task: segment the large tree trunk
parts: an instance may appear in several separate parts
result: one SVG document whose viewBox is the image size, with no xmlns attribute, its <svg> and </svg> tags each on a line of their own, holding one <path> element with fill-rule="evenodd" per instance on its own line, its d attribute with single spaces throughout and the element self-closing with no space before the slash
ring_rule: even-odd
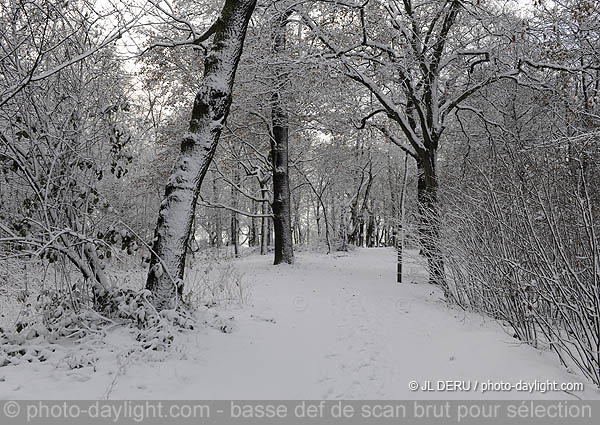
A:
<svg viewBox="0 0 600 425">
<path fill-rule="evenodd" d="M 274 264 L 287 263 L 291 264 L 294 260 L 293 245 L 291 229 L 291 216 L 288 159 L 288 117 L 282 102 L 280 89 L 286 86 L 283 70 L 275 69 L 276 89 L 272 96 L 272 126 L 273 136 L 271 142 L 271 153 L 273 169 L 273 200 L 272 207 L 275 238 L 274 249 Z M 285 49 L 286 37 L 286 27 L 287 17 L 284 13 L 274 22 L 275 27 L 273 36 L 275 55 Z"/>
<path fill-rule="evenodd" d="M 186 249 L 200 187 L 216 149 L 222 129 L 230 109 L 234 79 L 237 67 L 242 51 L 248 23 L 257 0 L 226 0 L 219 19 L 213 24 L 214 37 L 205 59 L 203 84 L 195 99 L 188 132 L 183 139 L 178 159 L 166 185 L 164 198 L 161 204 L 154 235 L 152 256 L 146 286 L 153 294 L 154 303 L 158 310 L 176 308 L 181 301 L 185 263 Z"/>
<path fill-rule="evenodd" d="M 419 231 L 424 255 L 427 258 L 429 271 L 429 279 L 430 283 L 438 285 L 446 290 L 445 274 L 443 257 L 439 244 L 439 227 L 438 184 L 436 162 L 436 151 L 427 150 L 422 153 L 417 160 L 418 176 L 418 184 L 417 191 L 420 220 L 420 227 Z"/>
<path fill-rule="evenodd" d="M 279 264 L 283 262 L 291 264 L 294 260 L 293 246 L 291 230 L 291 217 L 289 179 L 288 168 L 288 138 L 287 115 L 281 107 L 278 94 L 273 95 L 273 139 L 272 143 L 273 171 L 273 201 L 272 208 L 273 212 L 274 240 L 274 251 L 275 253 L 274 264 Z"/>
</svg>

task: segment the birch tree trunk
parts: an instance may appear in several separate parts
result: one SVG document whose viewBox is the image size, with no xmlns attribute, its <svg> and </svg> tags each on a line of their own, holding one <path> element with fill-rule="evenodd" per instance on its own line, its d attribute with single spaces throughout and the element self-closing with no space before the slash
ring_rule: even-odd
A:
<svg viewBox="0 0 600 425">
<path fill-rule="evenodd" d="M 213 156 L 231 105 L 232 93 L 236 70 L 242 51 L 248 23 L 256 4 L 256 0 L 225 0 L 221 14 L 213 26 L 214 35 L 204 63 L 204 82 L 195 99 L 188 131 L 181 143 L 180 153 L 166 185 L 164 197 L 160 207 L 154 235 L 152 254 L 146 288 L 152 292 L 154 303 L 158 310 L 176 308 L 181 301 L 187 241 L 189 237 L 197 199 L 201 185 Z"/>
<path fill-rule="evenodd" d="M 276 89 L 272 96 L 272 116 L 273 136 L 271 142 L 273 173 L 273 200 L 272 207 L 275 238 L 274 249 L 274 264 L 286 263 L 290 264 L 294 262 L 293 243 L 291 229 L 291 212 L 288 162 L 288 138 L 289 130 L 288 117 L 282 102 L 280 90 L 286 85 L 283 70 L 275 69 Z M 282 13 L 274 22 L 275 27 L 273 35 L 274 49 L 275 55 L 285 49 L 286 39 L 286 24 L 287 16 Z"/>
</svg>

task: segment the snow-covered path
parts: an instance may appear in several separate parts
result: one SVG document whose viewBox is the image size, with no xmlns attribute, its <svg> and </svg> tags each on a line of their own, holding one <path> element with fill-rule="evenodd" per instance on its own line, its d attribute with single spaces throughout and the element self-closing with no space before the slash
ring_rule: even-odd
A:
<svg viewBox="0 0 600 425">
<path fill-rule="evenodd" d="M 207 327 L 179 336 L 169 358 L 151 362 L 128 355 L 126 339 L 115 333 L 99 351 L 103 353 L 93 367 L 69 370 L 46 363 L 0 368 L 0 398 L 100 398 L 239 399 L 413 399 L 448 398 L 481 399 L 573 398 L 565 392 L 481 392 L 481 385 L 488 381 L 509 383 L 541 381 L 581 382 L 581 378 L 566 372 L 552 355 L 520 344 L 491 320 L 446 306 L 436 289 L 426 284 L 425 271 L 410 258 L 404 285 L 395 284 L 395 252 L 390 249 L 363 249 L 343 255 L 299 254 L 296 265 L 275 267 L 270 265 L 271 257 L 252 256 L 238 261 L 237 267 L 245 273 L 245 280 L 252 283 L 250 305 L 228 311 L 235 324 L 234 332 L 226 335 Z M 435 385 L 441 380 L 479 381 L 477 390 L 450 392 L 410 391 L 409 384 L 413 379 L 422 385 L 427 379 Z M 586 391 L 574 393 L 581 398 L 600 398 L 600 393 L 586 382 Z"/>
</svg>

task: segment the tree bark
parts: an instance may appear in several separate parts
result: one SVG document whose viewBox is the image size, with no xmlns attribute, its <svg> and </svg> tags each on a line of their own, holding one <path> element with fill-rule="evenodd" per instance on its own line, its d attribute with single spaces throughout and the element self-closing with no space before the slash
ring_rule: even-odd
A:
<svg viewBox="0 0 600 425">
<path fill-rule="evenodd" d="M 186 249 L 200 187 L 216 148 L 231 105 L 233 85 L 237 68 L 242 51 L 248 23 L 256 4 L 256 0 L 226 0 L 220 15 L 213 27 L 214 36 L 205 59 L 203 84 L 195 99 L 188 133 L 184 136 L 176 163 L 166 185 L 164 197 L 160 207 L 154 235 L 152 254 L 146 286 L 153 294 L 153 301 L 157 310 L 177 308 L 181 301 L 185 263 Z"/>
<path fill-rule="evenodd" d="M 271 140 L 271 154 L 273 170 L 273 201 L 272 205 L 274 230 L 274 265 L 285 263 L 290 264 L 294 262 L 293 243 L 291 229 L 291 214 L 288 161 L 288 139 L 289 131 L 288 117 L 282 102 L 280 90 L 287 85 L 282 70 L 275 69 L 276 88 L 271 100 L 272 128 L 273 136 Z M 275 20 L 273 38 L 275 55 L 285 49 L 286 39 L 286 27 L 287 17 L 284 13 Z"/>
<path fill-rule="evenodd" d="M 417 191 L 420 222 L 420 227 L 419 231 L 424 255 L 427 258 L 429 271 L 429 282 L 446 289 L 445 275 L 443 258 L 439 243 L 439 221 L 438 188 L 438 180 L 436 164 L 436 150 L 424 150 L 417 159 L 418 179 Z"/>
</svg>

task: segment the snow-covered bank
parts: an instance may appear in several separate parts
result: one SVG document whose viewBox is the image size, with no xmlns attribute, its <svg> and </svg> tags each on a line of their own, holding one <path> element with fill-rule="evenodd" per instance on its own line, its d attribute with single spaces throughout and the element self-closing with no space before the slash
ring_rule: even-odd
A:
<svg viewBox="0 0 600 425">
<path fill-rule="evenodd" d="M 532 398 L 569 399 L 574 397 L 562 391 L 541 392 L 511 391 L 481 392 L 482 385 L 489 383 L 523 383 L 555 381 L 559 383 L 585 382 L 585 391 L 573 393 L 580 398 L 600 398 L 598 390 L 577 376 L 566 372 L 551 353 L 543 353 L 514 339 L 492 320 L 450 308 L 442 301 L 438 290 L 426 284 L 426 272 L 412 260 L 416 254 L 410 252 L 405 284 L 395 284 L 395 252 L 390 249 L 363 249 L 343 255 L 298 254 L 297 263 L 291 266 L 271 266 L 271 256 L 252 256 L 236 261 L 238 269 L 244 272 L 252 294 L 248 305 L 219 312 L 227 318 L 232 317 L 233 333 L 225 334 L 211 328 L 201 328 L 178 336 L 170 352 L 152 355 L 136 352 L 130 335 L 121 329 L 114 329 L 104 341 L 72 351 L 65 350 L 65 356 L 56 355 L 46 362 L 0 368 L 0 398 L 61 398 L 252 399 L 379 399 L 455 399 L 528 399 Z M 454 380 L 477 382 L 477 388 L 470 391 L 410 391 L 409 382 L 414 380 L 423 385 L 429 380 L 437 388 L 437 381 Z M 84 365 L 71 370 L 70 364 Z"/>
</svg>

